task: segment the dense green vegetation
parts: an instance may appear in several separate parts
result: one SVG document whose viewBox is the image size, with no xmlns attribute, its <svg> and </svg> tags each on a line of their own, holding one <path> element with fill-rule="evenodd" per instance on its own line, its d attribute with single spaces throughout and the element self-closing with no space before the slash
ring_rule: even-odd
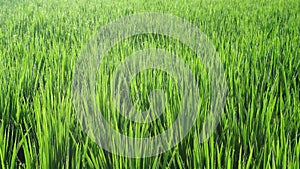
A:
<svg viewBox="0 0 300 169">
<path fill-rule="evenodd" d="M 155 168 L 300 168 L 300 42 L 300 2 L 296 0 L 231 1 L 211 0 L 183 2 L 178 0 L 172 1 L 103 1 L 54 1 L 30 0 L 13 2 L 0 0 L 0 149 L 0 168 Z M 198 141 L 201 116 L 197 121 L 193 129 L 183 141 L 168 151 L 156 156 L 136 159 L 119 156 L 103 150 L 88 137 L 78 122 L 72 99 L 72 85 L 76 62 L 80 52 L 99 27 L 124 16 L 140 12 L 158 12 L 167 13 L 187 19 L 205 33 L 214 45 L 223 64 L 228 90 L 224 108 L 218 127 L 208 141 L 200 144 Z M 135 125 L 106 107 L 106 114 L 113 117 L 112 126 L 131 136 L 150 136 L 161 132 L 169 126 L 176 117 L 177 101 L 175 81 L 162 71 L 150 70 L 139 74 L 131 83 L 133 99 L 141 97 L 140 109 L 147 107 L 147 90 L 162 88 L 167 90 L 166 95 L 173 99 L 167 112 L 159 121 L 145 126 L 139 124 Z M 147 34 L 149 35 L 139 35 L 123 41 L 110 52 L 111 57 L 106 57 L 103 62 L 105 69 L 99 70 L 99 103 L 105 102 L 109 93 L 107 87 L 110 75 L 116 68 L 108 63 L 118 61 L 134 51 L 150 47 L 159 47 L 174 51 L 185 60 L 192 70 L 202 69 L 201 64 L 192 61 L 195 57 L 192 51 L 178 41 L 162 36 Z M 205 112 L 208 103 L 204 100 L 201 104 L 201 112 Z M 144 90 L 137 95 L 139 87 Z M 199 90 L 205 92 L 205 86 Z"/>
</svg>

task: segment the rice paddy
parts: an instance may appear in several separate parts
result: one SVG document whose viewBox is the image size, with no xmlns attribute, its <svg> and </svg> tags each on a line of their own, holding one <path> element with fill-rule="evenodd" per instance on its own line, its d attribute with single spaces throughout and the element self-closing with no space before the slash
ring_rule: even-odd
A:
<svg viewBox="0 0 300 169">
<path fill-rule="evenodd" d="M 270 0 L 254 1 L 222 0 L 184 1 L 175 0 L 133 1 L 88 1 L 84 0 L 68 1 L 41 0 L 11 1 L 0 0 L 0 164 L 0 168 L 149 168 L 300 168 L 300 25 L 300 2 L 296 0 Z M 200 142 L 203 123 L 212 103 L 219 104 L 206 94 L 214 91 L 204 64 L 194 51 L 179 40 L 162 35 L 150 33 L 132 36 L 119 42 L 104 57 L 96 74 L 95 95 L 96 106 L 113 129 L 125 135 L 136 138 L 151 137 L 162 133 L 170 127 L 179 115 L 181 99 L 186 98 L 179 92 L 178 81 L 163 70 L 148 69 L 136 74 L 129 82 L 128 91 L 129 101 L 140 111 L 144 111 L 163 101 L 167 102 L 162 108 L 166 111 L 156 119 L 148 123 L 136 123 L 123 116 L 114 103 L 114 94 L 118 97 L 123 95 L 111 91 L 115 73 L 126 58 L 141 50 L 156 48 L 164 49 L 179 57 L 190 69 L 197 81 L 199 88 L 199 97 L 197 117 L 192 128 L 180 142 L 166 151 L 144 158 L 130 158 L 110 152 L 98 145 L 93 138 L 84 131 L 84 124 L 78 118 L 78 114 L 74 100 L 74 81 L 79 61 L 87 45 L 100 28 L 123 17 L 146 12 L 168 14 L 182 18 L 199 28 L 213 45 L 224 71 L 227 89 L 218 125 L 206 141 Z M 162 89 L 164 93 L 158 93 L 151 95 L 156 89 Z M 149 102 L 157 95 L 158 103 Z M 123 88 L 117 82 L 116 92 Z M 105 132 L 95 129 L 99 136 Z M 191 98 L 187 97 L 189 103 L 193 102 Z"/>
</svg>

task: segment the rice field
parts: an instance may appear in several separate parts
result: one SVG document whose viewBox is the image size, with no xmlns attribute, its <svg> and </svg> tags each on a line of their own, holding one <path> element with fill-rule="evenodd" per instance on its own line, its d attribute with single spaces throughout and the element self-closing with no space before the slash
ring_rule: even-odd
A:
<svg viewBox="0 0 300 169">
<path fill-rule="evenodd" d="M 129 0 L 114 1 L 60 0 L 40 0 L 10 1 L 0 0 L 0 163 L 0 168 L 102 168 L 275 168 L 300 168 L 300 11 L 300 2 L 296 0 L 210 0 L 192 1 L 168 0 L 139 1 Z M 104 118 L 114 130 L 129 137 L 138 138 L 152 137 L 165 132 L 176 120 L 182 107 L 181 100 L 186 99 L 185 105 L 198 107 L 197 114 L 189 131 L 182 137 L 182 132 L 177 132 L 182 139 L 165 151 L 148 156 L 131 158 L 99 146 L 95 133 L 109 137 L 110 133 L 92 125 L 99 122 L 96 117 L 81 121 L 78 115 L 78 102 L 74 101 L 74 88 L 77 84 L 78 66 L 83 63 L 80 59 L 89 57 L 89 44 L 101 28 L 124 17 L 147 12 L 166 14 L 182 18 L 197 27 L 207 38 L 213 46 L 223 70 L 220 74 L 225 77 L 226 90 L 219 91 L 213 87 L 214 83 L 210 80 L 211 73 L 196 52 L 179 40 L 160 34 L 147 33 L 136 35 L 123 39 L 108 51 L 97 67 L 81 67 L 82 71 L 93 70 L 95 78 L 95 91 L 94 95 L 84 94 L 94 98 L 95 108 L 100 111 Z M 180 91 L 179 82 L 166 71 L 159 69 L 146 69 L 133 75 L 125 88 L 121 82 L 114 79 L 116 72 L 122 73 L 126 66 L 139 65 L 139 62 L 130 62 L 135 52 L 150 49 L 163 49 L 179 57 L 184 64 L 189 67 L 198 87 L 200 101 L 194 102 L 193 92 L 185 96 Z M 136 123 L 124 115 L 129 103 L 134 103 L 134 108 L 140 112 L 150 109 L 157 113 L 150 116 L 158 116 L 155 120 L 145 123 Z M 214 129 L 207 140 L 201 141 L 204 122 L 208 117 L 212 105 L 221 106 L 218 125 Z M 124 88 L 128 89 L 128 99 L 121 112 L 113 101 L 121 102 Z M 131 149 L 119 140 L 112 140 L 113 144 L 126 150 Z M 217 102 L 211 95 L 215 92 L 218 97 L 224 91 L 223 103 Z M 159 115 L 161 109 L 154 108 L 163 103 L 164 114 Z M 150 145 L 146 151 L 156 150 L 157 145 Z M 94 128 L 94 134 L 88 133 L 87 128 Z M 90 111 L 89 105 L 83 109 Z M 130 70 L 137 70 L 134 66 Z M 182 128 L 189 128 L 183 124 Z M 115 91 L 110 90 L 115 86 Z"/>
</svg>

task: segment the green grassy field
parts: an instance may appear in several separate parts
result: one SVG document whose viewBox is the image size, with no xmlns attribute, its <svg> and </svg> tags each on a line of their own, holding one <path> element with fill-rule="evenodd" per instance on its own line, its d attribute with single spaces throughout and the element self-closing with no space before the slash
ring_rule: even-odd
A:
<svg viewBox="0 0 300 169">
<path fill-rule="evenodd" d="M 300 2 L 296 0 L 274 0 L 250 1 L 210 0 L 182 2 L 178 0 L 129 1 L 54 1 L 30 0 L 13 2 L 0 0 L 0 151 L 0 168 L 123 168 L 296 168 L 300 168 L 300 27 Z M 72 95 L 72 89 L 78 56 L 89 40 L 101 27 L 124 16 L 142 12 L 151 12 L 166 13 L 183 18 L 198 27 L 209 39 L 214 46 L 223 65 L 228 90 L 219 125 L 207 141 L 199 143 L 199 131 L 210 100 L 204 100 L 199 104 L 199 115 L 193 128 L 179 144 L 164 153 L 152 157 L 142 158 L 128 158 L 103 150 L 84 132 L 77 118 Z M 152 89 L 161 88 L 167 91 L 165 95 L 170 101 L 166 107 L 166 114 L 153 123 L 145 124 L 135 124 L 120 115 L 105 102 L 111 99 L 109 88 L 112 73 L 116 70 L 115 65 L 127 56 L 135 51 L 148 48 L 163 48 L 177 53 L 191 68 L 192 72 L 200 71 L 204 74 L 203 66 L 192 51 L 175 39 L 160 35 L 143 34 L 124 40 L 111 50 L 108 57 L 104 58 L 102 69 L 98 71 L 97 95 L 99 107 L 112 126 L 120 132 L 133 137 L 149 137 L 162 132 L 170 126 L 177 116 L 179 94 L 176 87 L 176 82 L 163 71 L 149 70 L 139 73 L 131 82 L 131 95 L 133 100 L 139 100 L 138 107 L 143 110 L 148 108 L 147 96 Z M 200 93 L 206 93 L 205 76 L 201 76 L 204 80 L 204 84 L 200 84 Z"/>
</svg>

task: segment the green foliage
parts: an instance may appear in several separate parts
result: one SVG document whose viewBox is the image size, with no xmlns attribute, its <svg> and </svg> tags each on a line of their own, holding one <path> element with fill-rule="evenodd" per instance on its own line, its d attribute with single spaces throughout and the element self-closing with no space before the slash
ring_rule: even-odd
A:
<svg viewBox="0 0 300 169">
<path fill-rule="evenodd" d="M 300 122 L 300 28 L 300 3 L 296 0 L 231 1 L 211 0 L 184 2 L 178 0 L 172 1 L 116 1 L 112 2 L 102 1 L 51 1 L 32 0 L 12 2 L 0 0 L 0 162 L 0 168 L 176 168 L 300 168 L 300 138 L 299 134 Z M 123 16 L 135 13 L 152 12 L 169 13 L 186 19 L 201 29 L 213 43 L 224 66 L 228 89 L 226 103 L 219 125 L 209 140 L 201 144 L 198 141 L 201 128 L 201 113 L 205 113 L 208 104 L 205 99 L 201 104 L 201 112 L 194 128 L 182 142 L 170 150 L 157 156 L 141 159 L 131 159 L 115 155 L 101 149 L 84 133 L 77 120 L 72 100 L 72 86 L 75 64 L 80 51 L 98 28 Z M 172 98 L 164 115 L 152 125 L 134 124 L 105 106 L 101 107 L 107 119 L 112 118 L 112 126 L 130 136 L 146 136 L 158 134 L 170 126 L 176 117 L 178 106 L 176 98 L 180 97 L 176 91 L 175 83 L 168 75 L 158 71 L 145 71 L 131 81 L 132 97 L 140 101 L 139 105 L 141 109 L 147 109 L 147 96 L 150 91 L 158 87 L 166 89 L 166 98 Z M 100 105 L 110 99 L 108 87 L 110 76 L 115 69 L 109 62 L 119 62 L 129 53 L 148 47 L 161 47 L 175 52 L 184 59 L 194 72 L 200 69 L 205 74 L 200 62 L 194 62 L 195 56 L 190 50 L 179 42 L 162 36 L 148 34 L 137 36 L 123 41 L 109 53 L 112 57 L 105 57 L 103 68 L 99 71 L 98 96 Z M 205 92 L 205 84 L 199 90 Z"/>
</svg>

